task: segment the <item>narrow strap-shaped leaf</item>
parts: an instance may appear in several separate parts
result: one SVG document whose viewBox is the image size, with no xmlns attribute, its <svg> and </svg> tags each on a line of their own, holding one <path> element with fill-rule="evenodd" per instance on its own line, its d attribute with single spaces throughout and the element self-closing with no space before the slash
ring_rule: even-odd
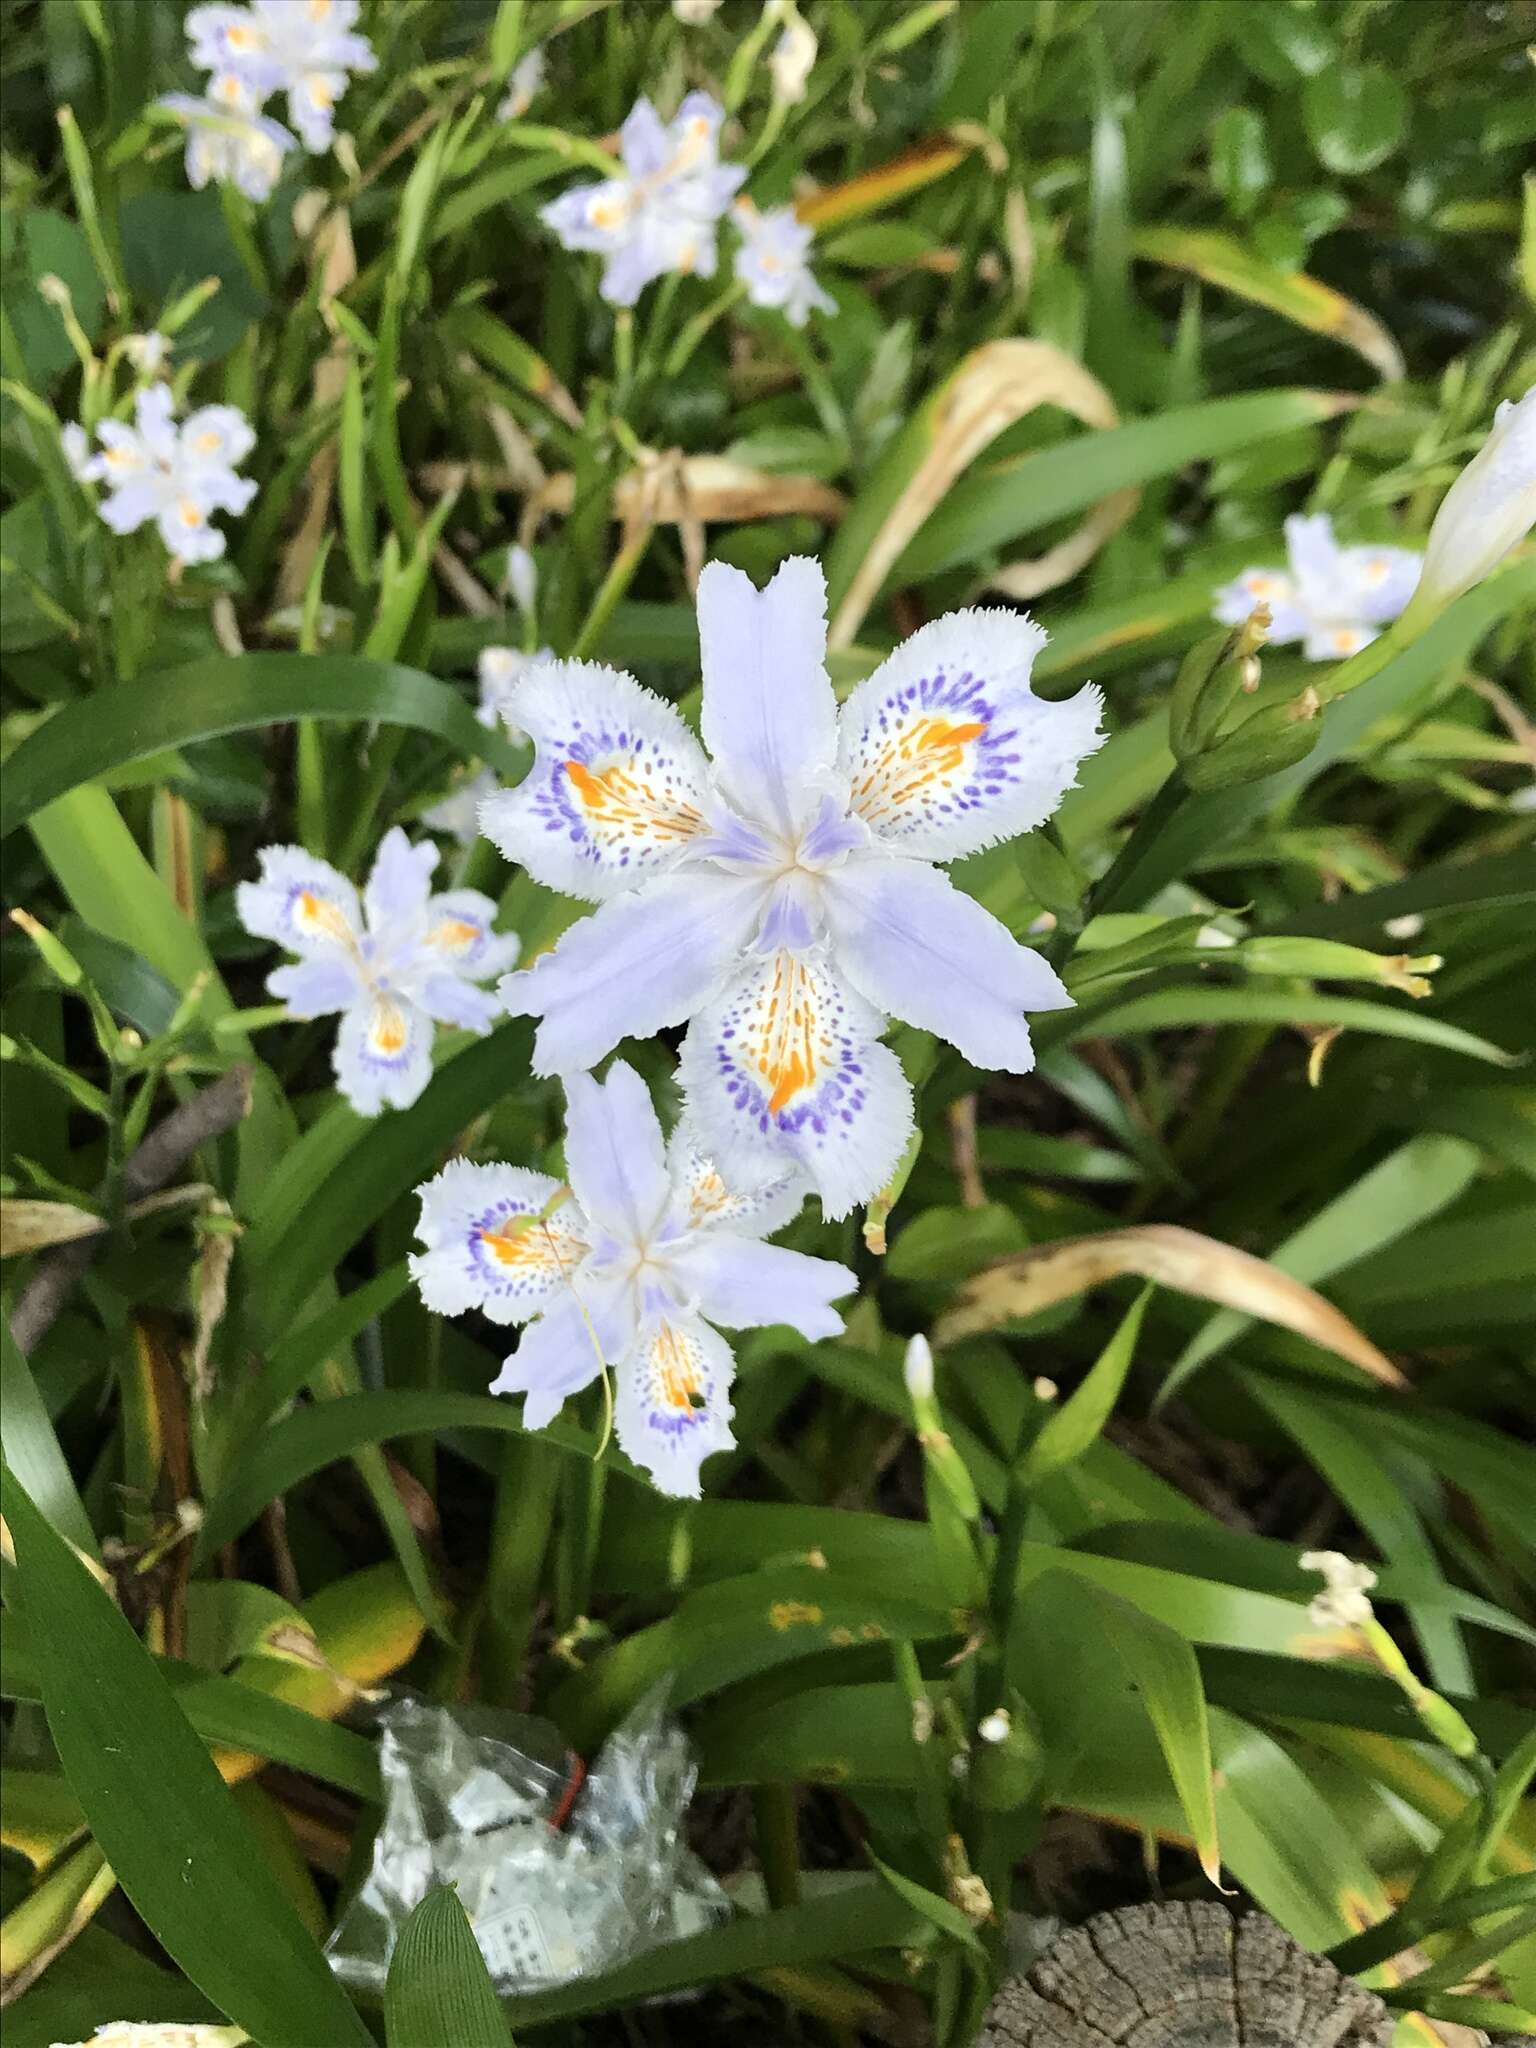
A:
<svg viewBox="0 0 1536 2048">
<path fill-rule="evenodd" d="M 138 759 L 214 736 L 304 718 L 395 724 L 428 732 L 448 742 L 467 758 L 483 758 L 506 770 L 515 768 L 516 756 L 503 736 L 480 726 L 465 700 L 448 686 L 404 664 L 355 656 L 315 658 L 298 654 L 254 653 L 208 658 L 82 699 L 60 710 L 16 749 L 8 762 L 0 808 L 0 838 L 5 836 L 45 805 L 82 783 Z"/>
<path fill-rule="evenodd" d="M 512 2048 L 512 2037 L 500 2007 L 486 1963 L 457 1893 L 441 1885 L 428 1892 L 407 1918 L 391 1958 L 384 1997 L 387 2048 L 490 2048 Z"/>
<path fill-rule="evenodd" d="M 341 2048 L 369 2048 L 371 2037 L 253 1842 L 232 1797 L 149 1653 L 105 1591 L 44 1517 L 13 1473 L 4 1470 L 4 1499 L 26 1609 L 47 1624 L 31 1631 L 49 1724 L 63 1767 L 113 1871 L 152 1933 L 188 1976 L 229 2017 L 269 2048 L 312 2048 L 318 2038 Z"/>
<path fill-rule="evenodd" d="M 6 1462 L 26 1487 L 43 1514 L 70 1543 L 92 1557 L 100 1557 L 96 1535 L 75 1485 L 29 1365 L 12 1334 L 8 1310 L 0 1308 L 0 1442 Z"/>
</svg>

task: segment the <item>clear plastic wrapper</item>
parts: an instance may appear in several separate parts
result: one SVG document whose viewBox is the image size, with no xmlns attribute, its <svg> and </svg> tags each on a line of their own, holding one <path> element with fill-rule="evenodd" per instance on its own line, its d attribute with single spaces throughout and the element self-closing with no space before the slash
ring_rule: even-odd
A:
<svg viewBox="0 0 1536 2048">
<path fill-rule="evenodd" d="M 725 1894 L 683 1841 L 683 1818 L 697 1775 L 686 1738 L 653 1695 L 613 1732 L 588 1771 L 548 1722 L 483 1706 L 445 1707 L 403 1696 L 379 1715 L 385 1808 L 368 1876 L 331 1937 L 326 1950 L 336 1974 L 353 1989 L 381 1993 L 395 1942 L 409 1912 L 435 1884 L 455 1887 L 499 1991 L 511 1994 L 599 1973 L 657 1944 L 686 1935 L 729 1914 Z"/>
</svg>

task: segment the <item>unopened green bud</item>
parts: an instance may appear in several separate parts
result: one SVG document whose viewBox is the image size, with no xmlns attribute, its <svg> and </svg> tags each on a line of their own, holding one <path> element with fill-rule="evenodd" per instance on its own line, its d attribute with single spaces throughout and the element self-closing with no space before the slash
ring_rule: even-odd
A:
<svg viewBox="0 0 1536 2048">
<path fill-rule="evenodd" d="M 1169 699 L 1169 743 L 1181 766 L 1205 751 L 1238 695 L 1251 693 L 1259 683 L 1258 649 L 1262 646 L 1271 617 L 1267 607 L 1260 605 L 1235 629 L 1205 637 L 1190 650 L 1179 671 Z"/>
<path fill-rule="evenodd" d="M 1087 884 L 1086 878 L 1073 860 L 1043 828 L 1022 834 L 1015 843 L 1016 856 L 1027 888 L 1036 901 L 1068 930 L 1075 931 L 1081 928 Z"/>
<path fill-rule="evenodd" d="M 1191 789 L 1204 793 L 1250 782 L 1288 768 L 1306 757 L 1316 744 L 1320 729 L 1315 700 L 1307 695 L 1288 704 L 1272 705 L 1256 712 L 1205 750 L 1182 763 L 1185 779 Z"/>
<path fill-rule="evenodd" d="M 1254 973 L 1302 977 L 1317 980 L 1362 981 L 1385 986 L 1417 998 L 1431 994 L 1431 983 L 1427 978 L 1443 964 L 1440 956 L 1383 955 L 1332 940 L 1280 936 L 1254 938 L 1241 943 L 1237 956 L 1245 968 Z"/>
<path fill-rule="evenodd" d="M 1383 1626 L 1373 1618 L 1362 1625 L 1361 1634 L 1380 1668 L 1397 1683 L 1432 1738 L 1460 1759 L 1469 1761 L 1480 1753 L 1478 1740 L 1468 1723 L 1451 1702 L 1422 1683 L 1406 1661 L 1399 1646 Z"/>
</svg>

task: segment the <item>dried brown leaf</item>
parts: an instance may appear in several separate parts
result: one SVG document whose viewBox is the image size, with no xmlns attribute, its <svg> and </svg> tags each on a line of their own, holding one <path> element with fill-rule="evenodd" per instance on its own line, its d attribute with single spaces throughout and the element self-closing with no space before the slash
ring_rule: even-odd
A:
<svg viewBox="0 0 1536 2048">
<path fill-rule="evenodd" d="M 1406 1385 L 1396 1367 L 1344 1314 L 1309 1287 L 1260 1258 L 1180 1225 L 1144 1225 L 1051 1243 L 1014 1256 L 980 1272 L 964 1286 L 931 1335 L 940 1346 L 1027 1316 L 1111 1280 L 1131 1274 L 1283 1327 L 1349 1361 L 1386 1386 Z"/>
</svg>

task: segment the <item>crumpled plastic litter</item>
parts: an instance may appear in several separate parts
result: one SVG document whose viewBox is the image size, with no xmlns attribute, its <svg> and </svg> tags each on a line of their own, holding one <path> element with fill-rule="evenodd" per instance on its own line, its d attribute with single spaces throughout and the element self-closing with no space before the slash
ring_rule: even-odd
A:
<svg viewBox="0 0 1536 2048">
<path fill-rule="evenodd" d="M 326 1950 L 335 1975 L 353 1989 L 381 1994 L 394 1944 L 412 1908 L 437 1884 L 455 1887 L 499 1993 L 516 1993 L 601 1973 L 656 1945 L 690 1934 L 730 1916 L 725 1893 L 683 1840 L 683 1818 L 698 1775 L 689 1744 L 656 1693 L 641 1703 L 611 1735 L 588 1770 L 547 1721 L 485 1706 L 441 1706 L 412 1697 L 397 1697 L 378 1714 L 385 1808 L 368 1875 L 330 1938 Z"/>
</svg>

